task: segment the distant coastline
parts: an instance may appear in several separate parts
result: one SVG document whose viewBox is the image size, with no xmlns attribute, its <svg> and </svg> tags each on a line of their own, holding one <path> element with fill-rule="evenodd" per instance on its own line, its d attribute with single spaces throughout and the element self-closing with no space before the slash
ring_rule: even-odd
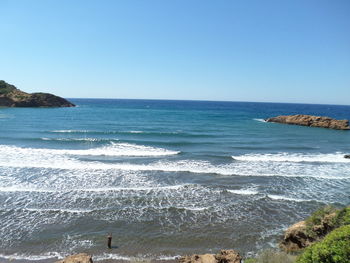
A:
<svg viewBox="0 0 350 263">
<path fill-rule="evenodd" d="M 48 93 L 33 93 L 29 94 L 18 89 L 14 86 L 0 79 L 0 107 L 75 107 L 75 105 L 67 100 L 58 96 Z"/>
</svg>

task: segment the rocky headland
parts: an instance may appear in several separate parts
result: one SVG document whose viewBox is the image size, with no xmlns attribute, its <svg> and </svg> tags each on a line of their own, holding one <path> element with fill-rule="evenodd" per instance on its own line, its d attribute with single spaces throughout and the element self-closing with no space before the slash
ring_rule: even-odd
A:
<svg viewBox="0 0 350 263">
<path fill-rule="evenodd" d="M 308 115 L 304 115 L 298 114 L 300 115 L 289 115 L 273 117 L 269 118 L 264 121 L 269 122 L 296 125 L 315 127 L 319 127 L 332 129 L 343 130 L 348 130 L 350 129 L 349 122 L 348 120 L 338 120 L 328 117 L 316 116 Z"/>
<path fill-rule="evenodd" d="M 67 100 L 49 93 L 27 93 L 22 91 L 18 89 L 13 85 L 9 84 L 2 80 L 0 80 L 0 107 L 74 107 L 75 105 Z"/>
</svg>

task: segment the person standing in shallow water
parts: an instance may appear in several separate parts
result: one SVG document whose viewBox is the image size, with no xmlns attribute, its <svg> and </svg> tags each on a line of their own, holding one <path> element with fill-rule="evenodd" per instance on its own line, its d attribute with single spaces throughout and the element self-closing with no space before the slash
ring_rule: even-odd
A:
<svg viewBox="0 0 350 263">
<path fill-rule="evenodd" d="M 112 238 L 112 234 L 110 234 L 112 233 L 108 234 L 107 239 L 107 245 L 109 249 L 113 248 L 111 246 Z"/>
</svg>

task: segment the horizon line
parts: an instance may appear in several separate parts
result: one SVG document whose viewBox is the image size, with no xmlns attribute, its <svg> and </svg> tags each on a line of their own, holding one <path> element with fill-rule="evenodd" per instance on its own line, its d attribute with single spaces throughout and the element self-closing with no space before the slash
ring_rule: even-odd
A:
<svg viewBox="0 0 350 263">
<path fill-rule="evenodd" d="M 243 101 L 237 100 L 238 101 L 230 100 L 219 100 L 199 99 L 151 99 L 131 98 L 102 98 L 82 97 L 65 97 L 63 98 L 70 99 L 87 99 L 93 100 L 91 99 L 98 100 L 130 100 L 159 101 L 179 101 L 200 102 L 228 102 L 249 103 L 260 103 L 281 104 L 298 104 L 315 105 L 319 105 L 340 106 L 350 106 L 350 105 L 342 104 L 321 103 L 314 103 L 306 102 L 308 103 L 298 102 L 283 102 L 263 101 L 247 101 L 241 100 Z"/>
</svg>

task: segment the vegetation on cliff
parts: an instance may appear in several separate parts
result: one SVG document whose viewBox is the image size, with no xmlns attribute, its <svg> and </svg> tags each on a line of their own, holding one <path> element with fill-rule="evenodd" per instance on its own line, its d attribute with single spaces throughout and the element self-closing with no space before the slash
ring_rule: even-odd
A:
<svg viewBox="0 0 350 263">
<path fill-rule="evenodd" d="M 350 207 L 347 207 L 340 209 L 331 206 L 327 206 L 321 208 L 313 213 L 313 214 L 304 221 L 299 222 L 295 224 L 286 230 L 284 237 L 281 243 L 280 242 L 280 247 L 287 252 L 297 251 L 301 249 L 305 248 L 318 241 L 333 230 L 339 227 L 350 224 Z"/>
<path fill-rule="evenodd" d="M 0 95 L 5 95 L 17 89 L 16 88 L 14 85 L 9 84 L 2 80 L 0 80 Z"/>
<path fill-rule="evenodd" d="M 34 93 L 30 94 L 22 91 L 18 89 L 13 85 L 9 84 L 2 80 L 0 80 L 0 106 L 5 107 L 74 107 L 75 105 L 63 98 L 47 93 Z"/>
<path fill-rule="evenodd" d="M 346 225 L 338 228 L 333 231 L 329 234 L 321 241 L 316 243 L 305 249 L 305 250 L 300 256 L 295 263 L 350 263 L 350 225 Z"/>
<path fill-rule="evenodd" d="M 350 206 L 340 209 L 330 206 L 326 206 L 319 209 L 313 213 L 304 221 L 299 222 L 288 228 L 280 245 L 284 251 L 267 250 L 262 252 L 254 258 L 248 258 L 243 263 L 332 263 L 350 263 Z M 300 255 L 298 257 L 288 253 L 292 251 Z"/>
<path fill-rule="evenodd" d="M 342 209 L 337 209 L 332 206 L 326 206 L 314 212 L 310 217 L 306 219 L 306 233 L 311 237 L 315 239 L 319 239 L 320 237 L 324 236 L 330 232 L 334 229 L 342 226 L 350 224 L 350 207 L 346 207 Z"/>
<path fill-rule="evenodd" d="M 244 260 L 244 263 L 294 263 L 296 259 L 296 256 L 288 254 L 284 252 L 272 250 L 264 250 L 266 251 L 262 251 L 257 257 L 253 258 L 249 258 Z"/>
</svg>

